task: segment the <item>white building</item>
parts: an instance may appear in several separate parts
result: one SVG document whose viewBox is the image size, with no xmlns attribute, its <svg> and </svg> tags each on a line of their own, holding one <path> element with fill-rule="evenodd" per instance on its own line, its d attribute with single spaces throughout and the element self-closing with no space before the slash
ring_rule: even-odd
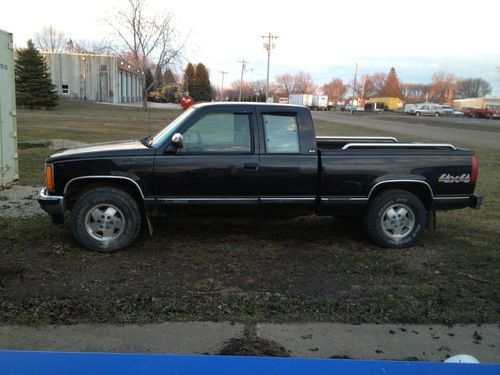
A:
<svg viewBox="0 0 500 375">
<path fill-rule="evenodd" d="M 136 69 L 130 64 L 116 56 L 70 53 L 41 52 L 47 62 L 53 84 L 61 98 L 114 103 L 125 103 L 142 101 L 142 72 Z"/>
</svg>

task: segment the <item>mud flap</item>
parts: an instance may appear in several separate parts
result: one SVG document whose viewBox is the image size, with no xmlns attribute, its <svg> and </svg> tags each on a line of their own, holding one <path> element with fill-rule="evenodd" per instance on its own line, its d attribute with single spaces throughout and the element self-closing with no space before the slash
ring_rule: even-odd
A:
<svg viewBox="0 0 500 375">
<path fill-rule="evenodd" d="M 147 212 L 145 213 L 147 214 L 145 214 L 148 227 L 149 232 L 152 237 L 153 234 L 153 226 L 149 216 Z"/>
<path fill-rule="evenodd" d="M 436 219 L 436 211 L 433 209 L 431 209 L 427 211 L 427 224 L 426 229 L 431 231 L 435 231 L 437 226 Z"/>
</svg>

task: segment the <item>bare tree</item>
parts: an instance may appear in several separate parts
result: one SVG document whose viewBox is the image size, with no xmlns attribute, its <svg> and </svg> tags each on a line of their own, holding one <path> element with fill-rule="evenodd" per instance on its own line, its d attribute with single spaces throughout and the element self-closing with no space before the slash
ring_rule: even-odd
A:
<svg viewBox="0 0 500 375">
<path fill-rule="evenodd" d="M 57 30 L 51 25 L 45 27 L 40 31 L 35 33 L 34 39 L 36 47 L 43 51 L 52 52 L 59 52 L 65 49 L 65 37 L 63 33 Z"/>
<path fill-rule="evenodd" d="M 302 94 L 314 94 L 317 88 L 312 79 L 310 75 L 310 74 L 301 71 L 294 76 L 294 80 L 295 84 L 294 85 L 295 89 L 294 92 Z"/>
<path fill-rule="evenodd" d="M 90 54 L 101 55 L 109 55 L 114 53 L 114 51 L 111 43 L 105 39 L 99 40 L 82 40 L 72 41 L 71 38 L 67 45 L 67 50 L 70 52 Z"/>
<path fill-rule="evenodd" d="M 335 103 L 341 100 L 343 97 L 346 91 L 346 87 L 341 79 L 337 78 L 338 79 L 332 79 L 329 83 L 325 84 L 322 86 L 322 90 L 325 95 L 328 95 L 330 101 L 334 101 Z"/>
<path fill-rule="evenodd" d="M 481 78 L 470 78 L 458 81 L 457 86 L 455 97 L 460 98 L 470 98 L 483 97 L 492 93 L 492 86 L 485 80 Z"/>
<path fill-rule="evenodd" d="M 449 74 L 443 71 L 439 71 L 432 76 L 431 90 L 430 95 L 430 100 L 434 102 L 451 104 L 454 94 L 456 87 L 456 78 L 453 74 Z"/>
<path fill-rule="evenodd" d="M 363 96 L 366 98 L 381 96 L 384 86 L 386 80 L 387 74 L 383 72 L 379 72 L 372 75 L 366 77 L 364 87 L 364 91 Z M 363 90 L 363 86 L 358 83 L 357 88 L 359 90 Z"/>
<path fill-rule="evenodd" d="M 173 21 L 173 14 L 170 12 L 160 12 L 156 10 L 151 14 L 148 10 L 145 0 L 128 0 L 126 8 L 118 9 L 113 17 L 106 19 L 106 21 L 116 34 L 121 42 L 117 52 L 124 57 L 126 53 L 133 61 L 128 61 L 136 66 L 141 72 L 145 72 L 149 64 L 153 63 L 155 67 L 152 77 L 157 77 L 169 64 L 173 64 L 179 59 L 186 40 L 179 42 L 179 35 Z M 143 92 L 143 109 L 147 110 L 147 93 L 155 84 L 155 80 L 146 87 L 145 83 L 144 74 L 142 74 Z"/>
<path fill-rule="evenodd" d="M 236 80 L 231 83 L 231 90 L 229 90 L 225 93 L 230 97 L 230 100 L 237 100 L 239 95 L 240 85 L 240 80 Z M 250 83 L 244 80 L 243 80 L 241 85 L 242 97 L 243 100 L 250 100 L 251 96 L 251 88 Z"/>
<path fill-rule="evenodd" d="M 282 74 L 277 76 L 276 75 L 275 81 L 276 79 L 276 85 L 278 90 L 278 94 L 284 96 L 288 97 L 290 94 L 294 93 L 295 87 L 295 79 L 293 75 L 291 74 Z"/>
<path fill-rule="evenodd" d="M 256 102 L 265 101 L 266 95 L 265 97 L 266 89 L 266 80 L 256 80 L 250 82 L 251 94 L 251 100 L 252 102 L 254 97 Z M 270 92 L 268 97 L 272 97 L 273 96 Z"/>
</svg>

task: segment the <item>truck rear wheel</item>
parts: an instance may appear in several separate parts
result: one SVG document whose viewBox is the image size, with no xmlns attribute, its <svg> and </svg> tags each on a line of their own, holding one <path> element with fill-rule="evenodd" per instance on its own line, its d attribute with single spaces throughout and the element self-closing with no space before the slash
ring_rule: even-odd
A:
<svg viewBox="0 0 500 375">
<path fill-rule="evenodd" d="M 141 214 L 137 203 L 134 198 L 125 192 L 119 189 L 108 187 L 103 187 L 90 190 L 86 192 L 78 199 L 73 208 L 72 213 L 72 226 L 73 234 L 78 243 L 86 248 L 100 252 L 112 252 L 126 247 L 133 243 L 140 231 L 141 225 Z"/>
<path fill-rule="evenodd" d="M 404 190 L 388 190 L 379 194 L 372 199 L 369 205 L 365 218 L 365 226 L 368 233 L 373 242 L 382 247 L 393 248 L 404 248 L 414 245 L 421 236 L 426 226 L 426 210 L 421 200 L 413 194 Z"/>
</svg>

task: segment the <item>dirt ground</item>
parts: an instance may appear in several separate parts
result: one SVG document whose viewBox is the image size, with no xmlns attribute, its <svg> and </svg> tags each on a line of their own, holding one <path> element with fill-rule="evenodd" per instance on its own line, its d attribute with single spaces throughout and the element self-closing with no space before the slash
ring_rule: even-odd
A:
<svg viewBox="0 0 500 375">
<path fill-rule="evenodd" d="M 26 220 L 0 221 L 7 230 L 0 232 L 0 242 L 11 244 L 0 249 L 0 321 L 13 323 L 146 322 L 173 320 L 295 321 L 299 320 L 353 322 L 478 322 L 498 320 L 498 290 L 486 276 L 476 277 L 459 267 L 449 268 L 450 260 L 432 244 L 432 235 L 425 236 L 418 247 L 396 252 L 379 248 L 371 244 L 357 222 L 314 217 L 307 217 L 289 220 L 223 218 L 179 218 L 155 223 L 155 235 L 151 237 L 144 230 L 135 246 L 124 251 L 103 255 L 80 248 L 74 241 L 68 227 L 54 226 L 47 216 Z M 492 268 L 491 262 L 484 256 L 469 262 L 470 267 L 476 270 L 478 260 L 485 269 Z"/>
</svg>

